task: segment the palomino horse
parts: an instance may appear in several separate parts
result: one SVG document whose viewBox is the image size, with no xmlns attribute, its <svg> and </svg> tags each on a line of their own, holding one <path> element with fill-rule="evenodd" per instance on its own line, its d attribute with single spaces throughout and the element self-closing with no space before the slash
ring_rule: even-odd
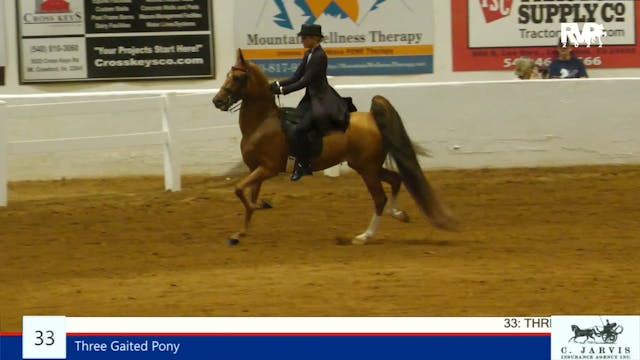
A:
<svg viewBox="0 0 640 360">
<path fill-rule="evenodd" d="M 310 163 L 314 171 L 325 169 L 345 161 L 362 177 L 375 203 L 375 212 L 366 231 L 354 238 L 351 243 L 363 244 L 374 235 L 387 201 L 381 181 L 391 184 L 391 200 L 388 212 L 395 218 L 407 221 L 406 213 L 395 208 L 395 199 L 403 182 L 418 206 L 434 225 L 441 228 L 451 229 L 453 222 L 447 211 L 440 203 L 424 176 L 418 163 L 414 149 L 397 112 L 384 97 L 374 96 L 370 112 L 351 112 L 350 127 L 344 132 L 331 132 L 324 137 L 322 154 Z M 289 148 L 280 121 L 281 110 L 276 104 L 274 95 L 269 91 L 269 82 L 262 70 L 255 64 L 245 60 L 239 49 L 236 62 L 229 72 L 223 85 L 212 101 L 219 110 L 227 111 L 240 100 L 239 124 L 242 135 L 241 152 L 244 161 L 250 170 L 250 174 L 235 184 L 235 193 L 245 207 L 244 228 L 232 236 L 230 240 L 239 240 L 246 235 L 253 212 L 262 207 L 257 202 L 262 182 L 286 170 Z M 399 173 L 382 168 L 388 152 L 398 165 Z M 245 195 L 245 189 L 250 189 L 250 200 Z"/>
</svg>

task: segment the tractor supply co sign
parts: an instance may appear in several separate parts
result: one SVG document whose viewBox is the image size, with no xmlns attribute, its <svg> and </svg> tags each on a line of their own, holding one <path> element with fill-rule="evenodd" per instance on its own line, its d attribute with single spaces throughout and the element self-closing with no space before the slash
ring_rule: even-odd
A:
<svg viewBox="0 0 640 360">
<path fill-rule="evenodd" d="M 104 80 L 188 78 L 213 77 L 211 6 L 210 0 L 176 0 L 164 2 L 155 0 L 18 0 L 19 37 L 20 43 L 20 83 Z"/>
<path fill-rule="evenodd" d="M 452 0 L 453 66 L 454 71 L 495 70 L 512 69 L 515 60 L 522 56 L 530 57 L 540 65 L 548 65 L 555 56 L 556 47 L 561 36 L 562 23 L 575 23 L 575 32 L 584 30 L 584 23 L 598 24 L 602 25 L 604 34 L 602 38 L 603 46 L 581 46 L 574 49 L 574 54 L 582 59 L 588 67 L 614 68 L 619 67 L 640 67 L 640 47 L 638 43 L 640 16 L 640 1 L 616 0 L 578 0 L 572 1 L 556 0 Z"/>
</svg>

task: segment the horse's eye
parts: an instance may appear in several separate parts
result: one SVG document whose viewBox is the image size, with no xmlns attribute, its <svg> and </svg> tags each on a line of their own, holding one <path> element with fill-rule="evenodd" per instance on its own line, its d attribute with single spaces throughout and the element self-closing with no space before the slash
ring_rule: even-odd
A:
<svg viewBox="0 0 640 360">
<path fill-rule="evenodd" d="M 237 82 L 240 81 L 241 81 L 242 77 L 237 75 L 233 75 L 232 77 L 233 81 Z"/>
</svg>

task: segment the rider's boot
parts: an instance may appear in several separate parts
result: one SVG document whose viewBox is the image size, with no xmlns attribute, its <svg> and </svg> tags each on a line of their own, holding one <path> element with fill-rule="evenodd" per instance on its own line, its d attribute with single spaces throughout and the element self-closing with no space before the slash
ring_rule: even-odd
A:
<svg viewBox="0 0 640 360">
<path fill-rule="evenodd" d="M 298 158 L 295 163 L 293 172 L 291 176 L 291 181 L 297 181 L 302 177 L 306 175 L 313 175 L 312 170 L 309 159 Z"/>
</svg>

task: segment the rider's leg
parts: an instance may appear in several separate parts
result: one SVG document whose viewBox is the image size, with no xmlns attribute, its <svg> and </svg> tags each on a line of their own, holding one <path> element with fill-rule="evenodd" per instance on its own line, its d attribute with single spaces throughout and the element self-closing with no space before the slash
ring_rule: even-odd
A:
<svg viewBox="0 0 640 360">
<path fill-rule="evenodd" d="M 291 179 L 293 181 L 297 181 L 303 176 L 312 174 L 312 170 L 310 164 L 310 143 L 308 138 L 308 134 L 313 125 L 312 117 L 310 112 L 307 112 L 295 129 L 295 135 L 298 145 L 298 152 L 294 169 Z"/>
</svg>

